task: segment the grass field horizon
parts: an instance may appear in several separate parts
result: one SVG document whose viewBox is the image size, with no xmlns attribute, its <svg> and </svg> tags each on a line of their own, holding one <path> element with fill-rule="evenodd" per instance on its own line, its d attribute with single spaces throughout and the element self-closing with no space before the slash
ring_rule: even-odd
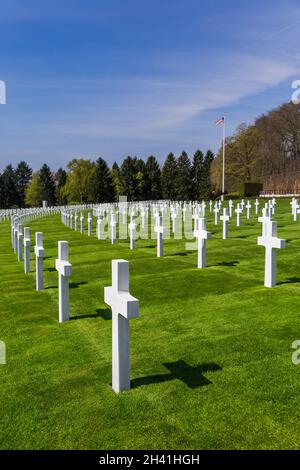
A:
<svg viewBox="0 0 300 470">
<path fill-rule="evenodd" d="M 293 223 L 289 199 L 278 201 L 274 220 L 278 222 L 278 237 L 287 239 L 287 249 L 277 251 L 277 286 L 272 289 L 264 288 L 264 248 L 257 245 L 257 238 L 261 233 L 261 225 L 252 211 L 250 221 L 243 214 L 241 227 L 236 227 L 235 216 L 229 225 L 229 240 L 222 240 L 222 225 L 214 226 L 212 214 L 207 213 L 207 228 L 213 235 L 207 243 L 207 269 L 197 270 L 197 252 L 185 250 L 185 240 L 164 240 L 164 258 L 156 258 L 156 240 L 138 240 L 134 251 L 129 251 L 129 240 L 118 240 L 116 245 L 95 239 L 95 217 L 92 237 L 75 232 L 61 223 L 59 214 L 24 224 L 31 227 L 31 273 L 26 275 L 11 248 L 10 222 L 0 222 L 1 272 L 0 339 L 6 343 L 8 364 L 0 366 L 1 400 L 0 449 L 300 449 L 298 393 L 300 367 L 292 363 L 292 342 L 300 337 L 299 329 L 300 255 L 299 221 Z M 117 395 L 111 390 L 111 311 L 103 302 L 103 287 L 111 285 L 111 260 L 121 258 L 130 261 L 130 292 L 140 300 L 140 317 L 130 322 L 131 346 L 131 390 Z M 67 240 L 73 271 L 70 281 L 70 322 L 58 324 L 58 277 L 54 267 L 58 240 Z M 45 253 L 44 270 L 45 290 L 35 292 L 34 231 L 43 231 Z"/>
</svg>

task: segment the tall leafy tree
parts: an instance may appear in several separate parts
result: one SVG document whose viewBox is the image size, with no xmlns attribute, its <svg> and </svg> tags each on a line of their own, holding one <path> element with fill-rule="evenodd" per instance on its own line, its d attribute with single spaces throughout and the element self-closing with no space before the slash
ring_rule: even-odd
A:
<svg viewBox="0 0 300 470">
<path fill-rule="evenodd" d="M 32 177 L 31 181 L 27 187 L 26 186 L 25 197 L 25 202 L 26 206 L 33 207 L 40 207 L 42 204 L 43 199 L 41 183 L 40 178 L 39 172 L 35 172 Z"/>
<path fill-rule="evenodd" d="M 13 168 L 11 164 L 7 165 L 2 174 L 3 196 L 3 201 L 2 206 L 5 208 L 17 207 L 19 202 L 17 187 L 15 170 Z"/>
<path fill-rule="evenodd" d="M 67 178 L 67 182 L 64 188 L 64 194 L 66 194 L 68 198 L 68 203 L 75 202 L 85 203 L 88 202 L 93 202 L 94 192 L 94 170 L 95 164 L 89 160 L 81 159 L 74 159 L 69 162 L 67 166 L 69 170 Z"/>
<path fill-rule="evenodd" d="M 154 156 L 149 156 L 146 162 L 145 167 L 145 198 L 149 200 L 157 200 L 161 198 L 161 172 L 159 164 Z"/>
<path fill-rule="evenodd" d="M 146 198 L 146 167 L 145 162 L 141 159 L 137 159 L 135 164 L 136 170 L 135 176 L 136 186 L 136 193 L 135 198 L 138 200 L 145 200 Z"/>
<path fill-rule="evenodd" d="M 100 202 L 98 203 L 107 202 L 112 202 L 114 199 L 114 190 L 112 177 L 110 173 L 109 169 L 105 160 L 100 157 L 96 160 L 94 168 L 94 176 L 93 181 L 94 191 L 94 198 L 95 202 Z"/>
<path fill-rule="evenodd" d="M 42 200 L 46 200 L 47 201 L 49 206 L 55 205 L 56 201 L 56 187 L 54 178 L 48 165 L 44 164 L 41 168 L 39 172 L 39 179 L 41 191 Z"/>
<path fill-rule="evenodd" d="M 167 157 L 163 166 L 161 176 L 162 194 L 165 199 L 176 200 L 176 189 L 177 167 L 177 163 L 173 153 L 169 153 Z"/>
<path fill-rule="evenodd" d="M 185 151 L 183 151 L 177 160 L 176 195 L 178 200 L 190 200 L 193 190 L 192 183 L 192 171 L 190 159 Z"/>
<path fill-rule="evenodd" d="M 15 171 L 16 183 L 16 187 L 18 195 L 18 204 L 21 208 L 25 206 L 25 192 L 28 185 L 31 179 L 32 175 L 32 170 L 29 166 L 25 161 L 21 161 L 17 166 Z"/>
<path fill-rule="evenodd" d="M 56 194 L 57 202 L 59 205 L 63 205 L 67 204 L 67 198 L 65 193 L 64 190 L 67 180 L 67 173 L 63 168 L 59 168 L 55 175 L 56 185 Z"/>
</svg>

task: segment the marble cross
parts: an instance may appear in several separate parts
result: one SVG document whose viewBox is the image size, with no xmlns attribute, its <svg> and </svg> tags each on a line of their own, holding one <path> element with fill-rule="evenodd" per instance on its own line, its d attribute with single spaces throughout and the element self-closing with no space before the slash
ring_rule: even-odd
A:
<svg viewBox="0 0 300 470">
<path fill-rule="evenodd" d="M 130 238 L 130 250 L 134 250 L 135 246 L 136 230 L 137 226 L 136 221 L 136 217 L 135 215 L 131 215 L 131 220 L 128 226 Z"/>
<path fill-rule="evenodd" d="M 230 219 L 227 208 L 223 208 L 223 215 L 220 217 L 223 222 L 223 226 L 222 235 L 223 239 L 227 239 L 228 237 L 228 223 Z"/>
<path fill-rule="evenodd" d="M 220 210 L 217 204 L 216 204 L 213 211 L 215 214 L 215 225 L 218 225 L 218 221 L 219 213 Z"/>
<path fill-rule="evenodd" d="M 198 258 L 197 267 L 200 268 L 205 268 L 206 264 L 206 240 L 211 238 L 211 233 L 206 230 L 206 221 L 204 217 L 201 217 L 195 220 L 195 226 L 194 235 L 198 240 Z"/>
<path fill-rule="evenodd" d="M 266 207 L 262 209 L 262 216 L 258 218 L 258 222 L 261 223 L 262 223 L 262 236 L 265 236 L 266 232 L 266 225 L 271 221 L 271 217 L 270 217 L 268 208 Z"/>
<path fill-rule="evenodd" d="M 157 234 L 157 257 L 162 257 L 163 255 L 163 234 L 164 230 L 163 223 L 163 218 L 162 216 L 158 214 L 156 218 L 154 230 Z"/>
<path fill-rule="evenodd" d="M 258 237 L 258 245 L 265 247 L 265 270 L 264 283 L 265 287 L 272 287 L 276 286 L 276 253 L 275 249 L 282 249 L 286 247 L 286 240 L 280 239 L 277 236 L 277 223 L 270 220 L 266 225 L 266 232 L 264 236 Z"/>
<path fill-rule="evenodd" d="M 103 217 L 101 216 L 99 216 L 97 220 L 97 236 L 98 240 L 101 240 L 102 238 L 102 233 Z"/>
<path fill-rule="evenodd" d="M 77 231 L 78 227 L 78 214 L 75 214 L 74 219 L 74 230 Z"/>
<path fill-rule="evenodd" d="M 58 272 L 59 282 L 59 322 L 61 323 L 69 320 L 69 278 L 72 273 L 72 266 L 69 262 L 68 243 L 67 241 L 58 241 L 58 258 L 55 262 L 55 267 Z"/>
<path fill-rule="evenodd" d="M 18 260 L 20 262 L 22 262 L 23 258 L 23 239 L 22 224 L 18 224 L 17 244 L 17 248 Z"/>
<path fill-rule="evenodd" d="M 80 233 L 84 233 L 84 214 L 82 213 L 80 217 Z"/>
<path fill-rule="evenodd" d="M 26 274 L 30 272 L 30 249 L 31 245 L 30 234 L 30 229 L 29 227 L 25 227 L 24 230 L 24 242 L 23 240 L 24 248 L 24 273 Z"/>
<path fill-rule="evenodd" d="M 129 265 L 128 261 L 122 260 L 112 260 L 112 287 L 104 287 L 104 302 L 111 307 L 112 311 L 112 388 L 117 393 L 130 389 L 130 338 L 129 323 L 130 319 L 139 317 L 139 301 L 130 294 L 129 289 Z"/>
<path fill-rule="evenodd" d="M 111 212 L 110 226 L 111 228 L 111 244 L 115 244 L 116 242 L 116 227 L 117 221 L 116 223 L 115 213 L 113 212 Z"/>
<path fill-rule="evenodd" d="M 239 203 L 238 202 L 236 210 L 235 211 L 237 215 L 237 220 L 236 225 L 238 228 L 241 224 L 241 217 L 242 209 Z"/>
<path fill-rule="evenodd" d="M 34 250 L 36 258 L 36 290 L 38 291 L 43 289 L 44 285 L 43 264 L 44 253 L 43 242 L 43 233 L 41 232 L 36 232 L 35 235 L 35 245 Z"/>
<path fill-rule="evenodd" d="M 230 218 L 232 218 L 234 205 L 233 201 L 230 199 L 229 202 L 229 214 Z"/>
<path fill-rule="evenodd" d="M 91 236 L 92 230 L 92 217 L 90 213 L 89 212 L 87 221 L 88 225 L 88 236 Z"/>
<path fill-rule="evenodd" d="M 247 201 L 247 205 L 245 206 L 247 210 L 247 219 L 251 218 L 250 217 L 250 210 L 252 207 L 252 206 L 249 200 Z"/>
</svg>

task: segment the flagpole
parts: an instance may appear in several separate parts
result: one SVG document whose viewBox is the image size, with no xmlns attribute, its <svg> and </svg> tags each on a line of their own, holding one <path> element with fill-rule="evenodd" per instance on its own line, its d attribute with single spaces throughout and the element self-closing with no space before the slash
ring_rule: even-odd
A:
<svg viewBox="0 0 300 470">
<path fill-rule="evenodd" d="M 225 131 L 226 121 L 225 116 L 224 114 L 223 132 L 223 156 L 222 173 L 222 195 L 224 195 L 225 191 L 225 135 L 226 135 Z"/>
</svg>

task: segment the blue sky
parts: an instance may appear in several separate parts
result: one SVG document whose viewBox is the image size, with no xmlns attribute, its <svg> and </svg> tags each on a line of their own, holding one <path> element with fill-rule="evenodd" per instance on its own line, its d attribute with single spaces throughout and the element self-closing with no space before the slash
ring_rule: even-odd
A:
<svg viewBox="0 0 300 470">
<path fill-rule="evenodd" d="M 228 133 L 232 133 L 240 122 L 251 122 L 257 116 L 291 98 L 291 82 L 300 78 L 300 2 L 288 0 L 184 0 L 83 0 L 0 0 L 0 79 L 7 83 L 7 104 L 0 107 L 0 167 L 25 159 L 37 170 L 45 161 L 54 169 L 65 165 L 71 158 L 80 157 L 95 159 L 100 155 L 110 163 L 119 162 L 127 155 L 147 156 L 154 153 L 161 163 L 170 150 L 177 154 L 184 149 L 191 155 L 197 148 L 217 150 L 221 140 L 221 129 L 213 125 L 215 120 L 226 112 Z"/>
</svg>

